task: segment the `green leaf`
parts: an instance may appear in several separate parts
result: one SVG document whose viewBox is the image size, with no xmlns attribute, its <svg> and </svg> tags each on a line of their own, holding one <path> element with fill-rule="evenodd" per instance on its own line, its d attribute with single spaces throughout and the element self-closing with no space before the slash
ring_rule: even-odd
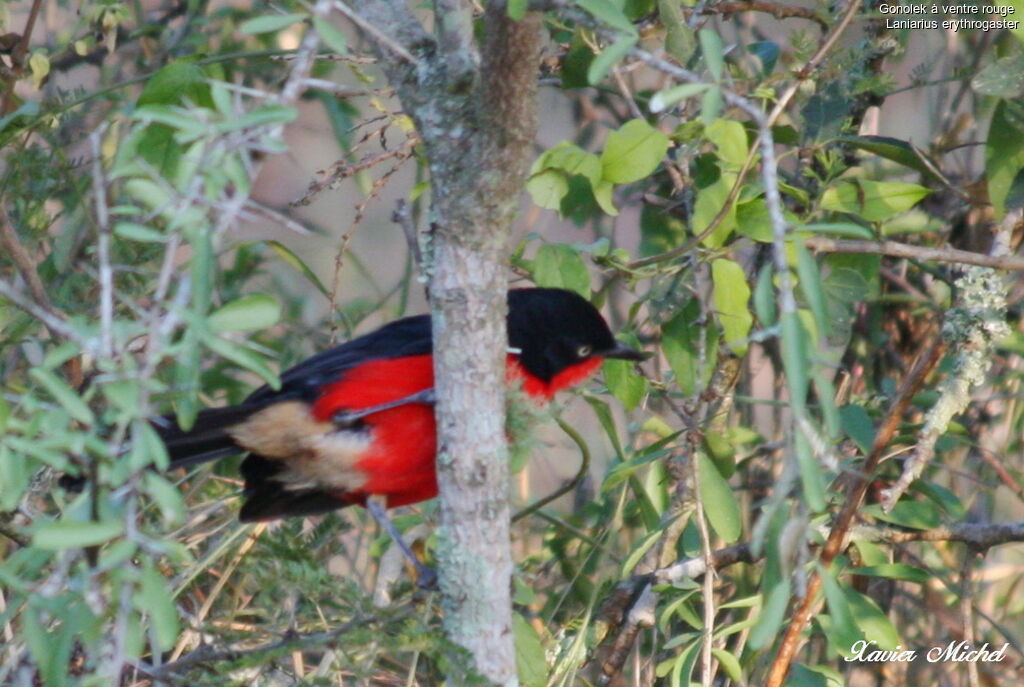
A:
<svg viewBox="0 0 1024 687">
<path fill-rule="evenodd" d="M 344 33 L 322 18 L 317 16 L 313 16 L 313 26 L 322 43 L 336 54 L 343 55 L 347 53 L 347 38 Z"/>
<path fill-rule="evenodd" d="M 825 508 L 825 479 L 821 465 L 816 459 L 808 441 L 803 433 L 798 430 L 794 438 L 794 447 L 797 460 L 800 470 L 800 477 L 805 499 L 810 510 L 815 513 L 822 512 Z"/>
<path fill-rule="evenodd" d="M 698 452 L 699 468 L 699 477 L 698 484 L 704 507 L 705 515 L 719 537 L 728 543 L 738 541 L 742 530 L 742 520 L 739 506 L 732 488 L 719 472 L 712 461 L 702 452 Z"/>
<path fill-rule="evenodd" d="M 761 63 L 762 67 L 761 72 L 764 77 L 770 76 L 774 70 L 781 52 L 779 45 L 772 41 L 765 40 L 752 43 L 746 46 L 749 54 L 757 58 Z"/>
<path fill-rule="evenodd" d="M 633 410 L 643 398 L 647 389 L 646 379 L 635 371 L 634 364 L 628 361 L 608 359 L 603 362 L 603 376 L 610 392 L 620 401 L 627 412 Z"/>
<path fill-rule="evenodd" d="M 737 171 L 745 164 L 749 151 L 746 131 L 741 123 L 734 120 L 719 119 L 705 127 L 705 137 L 716 146 L 718 160 L 722 163 L 720 167 L 727 171 Z"/>
<path fill-rule="evenodd" d="M 115 521 L 81 521 L 61 520 L 44 524 L 38 527 L 33 534 L 33 546 L 43 549 L 52 550 L 59 550 L 97 545 L 123 534 L 123 523 Z"/>
<path fill-rule="evenodd" d="M 617 41 L 605 49 L 596 57 L 592 60 L 587 70 L 587 82 L 591 85 L 595 85 L 601 82 L 616 63 L 624 57 L 637 43 L 638 39 L 633 36 L 628 36 Z"/>
<path fill-rule="evenodd" d="M 841 656 L 848 657 L 853 655 L 852 646 L 862 638 L 856 622 L 854 614 L 850 607 L 847 596 L 839 583 L 829 569 L 819 568 L 825 594 L 828 605 L 828 612 L 830 621 L 824 629 L 832 646 Z"/>
<path fill-rule="evenodd" d="M 826 666 L 807 666 L 797 663 L 792 666 L 792 670 L 786 682 L 784 687 L 844 687 L 846 682 L 841 675 Z"/>
<path fill-rule="evenodd" d="M 218 130 L 223 133 L 227 133 L 248 128 L 253 128 L 276 125 L 286 124 L 296 119 L 298 115 L 296 108 L 280 105 L 269 105 L 250 111 L 239 117 L 227 120 L 218 125 Z"/>
<path fill-rule="evenodd" d="M 668 149 L 669 137 L 641 119 L 634 119 L 626 123 L 616 131 L 609 134 L 601 159 L 603 179 L 617 184 L 630 183 L 641 179 L 652 173 L 659 165 Z"/>
<path fill-rule="evenodd" d="M 158 210 L 164 209 L 170 201 L 170 194 L 161 186 L 147 179 L 137 178 L 128 180 L 125 184 L 125 190 L 132 196 L 146 205 L 149 209 Z"/>
<path fill-rule="evenodd" d="M 655 113 L 663 112 L 676 103 L 687 98 L 702 94 L 712 86 L 711 84 L 699 83 L 684 84 L 659 91 L 651 98 L 649 105 L 650 112 Z"/>
<path fill-rule="evenodd" d="M 532 276 L 537 286 L 561 288 L 574 291 L 589 300 L 591 279 L 586 263 L 578 252 L 566 244 L 548 244 L 540 247 L 532 263 Z"/>
<path fill-rule="evenodd" d="M 839 411 L 841 426 L 848 437 L 854 441 L 864 456 L 869 455 L 875 439 L 875 428 L 867 412 L 862 406 L 852 404 L 841 407 Z"/>
<path fill-rule="evenodd" d="M 754 299 L 755 311 L 760 322 L 763 327 L 771 327 L 775 325 L 777 316 L 776 299 L 773 281 L 774 270 L 771 262 L 766 262 L 760 269 L 754 292 Z"/>
<path fill-rule="evenodd" d="M 11 448 L 7 444 L 0 443 L 0 510 L 7 512 L 14 511 L 20 503 L 29 483 L 36 464 L 28 458 L 14 455 Z"/>
<path fill-rule="evenodd" d="M 526 687 L 543 687 L 547 684 L 548 674 L 546 657 L 543 645 L 539 636 L 531 624 L 518 613 L 513 613 L 513 633 L 515 646 L 517 674 L 520 683 Z"/>
<path fill-rule="evenodd" d="M 120 222 L 115 225 L 113 230 L 114 234 L 122 238 L 129 240 L 146 243 L 165 243 L 168 239 L 164 232 L 142 225 L 130 222 Z"/>
<path fill-rule="evenodd" d="M 869 221 L 883 221 L 910 209 L 932 191 L 916 184 L 901 182 L 880 182 L 863 179 L 859 179 L 853 182 L 843 182 L 826 190 L 821 197 L 821 205 L 823 209 L 849 213 L 858 215 Z"/>
<path fill-rule="evenodd" d="M 633 570 L 643 557 L 654 545 L 658 543 L 665 533 L 663 529 L 658 529 L 649 532 L 635 545 L 633 549 L 623 562 L 620 575 L 624 579 L 629 576 Z"/>
<path fill-rule="evenodd" d="M 701 121 L 704 125 L 708 125 L 712 123 L 720 117 L 724 104 L 724 97 L 721 87 L 714 87 L 707 90 L 704 94 L 701 105 Z"/>
<path fill-rule="evenodd" d="M 854 538 L 853 542 L 858 552 L 863 563 L 868 566 L 876 566 L 888 564 L 890 559 L 888 552 L 879 544 L 863 538 Z"/>
<path fill-rule="evenodd" d="M 736 180 L 736 174 L 729 172 L 723 172 L 717 181 L 697 192 L 692 223 L 692 230 L 695 235 L 703 234 L 719 214 L 727 201 L 732 187 Z M 735 201 L 728 206 L 721 220 L 712 232 L 705 237 L 702 242 L 705 247 L 713 249 L 722 247 L 733 232 L 737 227 L 737 207 Z"/>
<path fill-rule="evenodd" d="M 790 594 L 790 583 L 788 577 L 780 579 L 767 593 L 765 602 L 750 633 L 748 644 L 752 649 L 757 650 L 768 646 L 775 639 L 779 629 L 784 621 Z"/>
<path fill-rule="evenodd" d="M 331 293 L 311 268 L 297 255 L 289 248 L 280 242 L 273 240 L 251 242 L 254 243 L 261 243 L 269 248 L 281 259 L 288 265 L 298 271 L 323 294 L 327 298 L 331 298 Z"/>
<path fill-rule="evenodd" d="M 562 200 L 569 191 L 569 183 L 562 171 L 548 169 L 530 177 L 526 184 L 526 188 L 535 204 L 540 207 L 551 210 L 560 210 Z"/>
<path fill-rule="evenodd" d="M 141 571 L 140 586 L 135 603 L 149 614 L 157 644 L 159 648 L 166 651 L 174 646 L 178 633 L 178 615 L 174 605 L 169 582 L 151 566 L 147 566 Z"/>
<path fill-rule="evenodd" d="M 519 21 L 524 18 L 529 4 L 528 0 L 509 0 L 506 11 L 509 18 L 515 21 Z"/>
<path fill-rule="evenodd" d="M 254 18 L 246 21 L 239 27 L 239 31 L 244 34 L 253 35 L 274 32 L 290 26 L 305 19 L 308 15 L 300 13 L 291 13 L 280 15 L 267 15 Z"/>
<path fill-rule="evenodd" d="M 700 305 L 696 300 L 690 300 L 678 314 L 662 326 L 662 349 L 676 377 L 676 382 L 684 393 L 689 396 L 706 387 L 715 366 L 715 357 L 717 353 L 717 328 L 700 326 L 698 322 L 701 316 Z M 700 336 L 704 336 L 705 360 L 701 366 L 700 353 Z"/>
<path fill-rule="evenodd" d="M 889 513 L 885 513 L 879 504 L 871 505 L 862 508 L 862 513 L 869 515 L 883 521 L 909 528 L 922 530 L 931 529 L 939 526 L 941 522 L 937 508 L 934 503 L 927 501 L 911 501 L 903 500 L 896 503 Z"/>
<path fill-rule="evenodd" d="M 608 215 L 613 217 L 618 216 L 619 212 L 614 204 L 613 197 L 614 185 L 611 181 L 602 180 L 593 190 L 594 197 L 600 208 Z"/>
<path fill-rule="evenodd" d="M 669 442 L 678 436 L 681 432 L 673 432 L 634 455 L 627 461 L 621 462 L 615 465 L 609 470 L 601 487 L 602 491 L 607 493 L 625 481 L 642 467 L 667 456 L 671 453 L 671 449 L 665 448 Z"/>
<path fill-rule="evenodd" d="M 797 231 L 810 231 L 816 234 L 830 234 L 861 239 L 872 240 L 875 238 L 874 234 L 866 227 L 850 222 L 833 222 L 831 223 L 813 223 L 795 227 Z"/>
<path fill-rule="evenodd" d="M 32 368 L 29 373 L 32 378 L 36 380 L 57 403 L 62 407 L 76 420 L 86 425 L 92 425 L 95 420 L 94 414 L 82 398 L 65 382 L 51 371 L 41 368 Z"/>
<path fill-rule="evenodd" d="M 986 147 L 986 175 L 988 182 L 988 195 L 999 220 L 1005 213 L 1006 199 L 1018 174 L 1024 167 L 1024 103 L 1002 100 L 997 104 L 991 119 Z"/>
<path fill-rule="evenodd" d="M 899 139 L 883 136 L 839 136 L 835 140 L 846 144 L 857 149 L 864 150 L 926 175 L 933 179 L 942 180 L 937 173 L 937 165 L 909 143 Z"/>
<path fill-rule="evenodd" d="M 202 122 L 197 120 L 193 113 L 187 108 L 173 105 L 161 104 L 153 104 L 138 107 L 134 114 L 135 118 L 142 122 L 164 124 L 177 132 L 174 140 L 181 143 L 203 136 L 207 131 L 207 126 Z"/>
<path fill-rule="evenodd" d="M 720 35 L 715 31 L 711 29 L 702 29 L 698 31 L 698 36 L 703 56 L 708 69 L 715 81 L 720 81 L 724 74 L 724 44 Z"/>
<path fill-rule="evenodd" d="M 676 0 L 657 0 L 657 9 L 660 22 L 666 32 L 665 45 L 667 52 L 675 58 L 679 64 L 687 64 L 696 49 L 696 42 L 694 34 L 694 29 L 688 26 L 680 3 Z"/>
<path fill-rule="evenodd" d="M 144 476 L 144 485 L 147 492 L 160 509 L 162 516 L 166 524 L 176 524 L 182 522 L 186 514 L 186 510 L 183 497 L 180 490 L 161 476 L 151 471 L 147 471 Z"/>
<path fill-rule="evenodd" d="M 194 62 L 186 60 L 176 60 L 167 64 L 149 77 L 136 103 L 138 107 L 149 105 L 177 105 L 189 101 L 204 106 L 209 100 L 209 86 L 206 75 L 201 67 Z"/>
<path fill-rule="evenodd" d="M 618 6 L 609 0 L 577 0 L 576 5 L 580 7 L 605 24 L 635 37 L 637 33 L 635 27 Z"/>
<path fill-rule="evenodd" d="M 744 684 L 745 682 L 742 669 L 738 660 L 734 654 L 722 648 L 714 647 L 711 652 L 719 661 L 726 674 L 732 681 L 738 684 Z"/>
<path fill-rule="evenodd" d="M 784 370 L 786 374 L 791 406 L 801 414 L 806 406 L 806 398 L 809 385 L 809 373 L 807 369 L 810 348 L 806 340 L 807 334 L 797 312 L 783 312 L 780 317 L 781 331 L 781 352 Z"/>
<path fill-rule="evenodd" d="M 827 313 L 825 293 L 817 263 L 808 250 L 801 243 L 795 243 L 794 248 L 797 259 L 797 272 L 799 276 L 799 287 L 813 314 L 817 331 L 820 336 L 827 336 L 831 328 L 831 323 Z"/>
<path fill-rule="evenodd" d="M 640 221 L 641 241 L 638 254 L 645 257 L 665 252 L 678 246 L 683 242 L 686 232 L 685 223 L 679 218 L 662 208 L 657 207 L 649 203 L 644 203 L 640 215 Z"/>
<path fill-rule="evenodd" d="M 1018 54 L 1000 59 L 988 65 L 975 75 L 971 82 L 972 89 L 981 94 L 1009 99 L 1020 98 L 1024 93 L 1024 54 Z"/>
<path fill-rule="evenodd" d="M 51 634 L 43 625 L 39 617 L 39 610 L 30 606 L 21 615 L 20 629 L 28 648 L 29 653 L 37 665 L 45 670 L 56 663 L 54 655 L 56 647 Z M 68 671 L 59 671 L 65 674 Z M 51 687 L 48 683 L 45 687 Z"/>
<path fill-rule="evenodd" d="M 876 643 L 881 650 L 895 650 L 900 641 L 895 628 L 887 616 L 872 599 L 851 588 L 844 588 L 849 607 L 856 625 L 860 630 L 867 641 Z"/>
<path fill-rule="evenodd" d="M 133 423 L 133 435 L 132 452 L 138 451 L 144 458 L 133 464 L 132 468 L 139 469 L 152 465 L 160 469 L 167 469 L 170 459 L 165 445 L 150 422 L 146 420 L 138 420 Z"/>
<path fill-rule="evenodd" d="M 593 189 L 602 181 L 602 165 L 598 156 L 587 152 L 577 146 L 568 142 L 564 142 L 551 149 L 541 158 L 545 169 L 559 169 L 568 174 L 574 174 L 582 176 L 587 179 Z"/>
<path fill-rule="evenodd" d="M 279 321 L 281 313 L 281 306 L 275 298 L 266 294 L 251 294 L 237 299 L 222 306 L 208 316 L 207 323 L 214 332 L 225 332 L 230 331 L 237 332 L 259 330 L 271 327 Z"/>
<path fill-rule="evenodd" d="M 202 336 L 203 343 L 213 352 L 258 375 L 274 389 L 280 388 L 280 380 L 262 357 L 243 346 L 227 340 L 219 338 L 210 334 Z"/>
<path fill-rule="evenodd" d="M 724 341 L 735 354 L 743 356 L 747 348 L 747 340 L 753 321 L 748 305 L 751 293 L 742 267 L 734 261 L 723 258 L 712 260 L 711 266 L 713 285 L 713 300 L 715 305 L 717 318 L 722 326 Z"/>
<path fill-rule="evenodd" d="M 924 495 L 945 512 L 953 520 L 958 521 L 966 518 L 966 508 L 958 497 L 948 489 L 935 483 L 918 480 L 912 484 L 912 489 Z"/>
<path fill-rule="evenodd" d="M 933 579 L 931 574 L 922 569 L 901 563 L 886 563 L 882 564 L 860 567 L 847 570 L 851 574 L 884 578 L 910 582 L 924 585 L 929 583 Z"/>
<path fill-rule="evenodd" d="M 624 455 L 621 441 L 619 437 L 611 411 L 607 403 L 601 399 L 590 395 L 585 395 L 584 398 L 592 408 L 615 451 L 615 455 L 620 458 Z"/>
</svg>

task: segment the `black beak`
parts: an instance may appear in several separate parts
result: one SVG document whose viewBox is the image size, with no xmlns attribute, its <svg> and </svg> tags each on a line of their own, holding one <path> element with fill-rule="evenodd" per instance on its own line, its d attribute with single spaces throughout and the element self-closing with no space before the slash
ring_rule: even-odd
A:
<svg viewBox="0 0 1024 687">
<path fill-rule="evenodd" d="M 638 362 L 648 359 L 653 354 L 639 351 L 617 341 L 615 347 L 600 353 L 601 357 L 616 359 L 629 360 Z"/>
</svg>

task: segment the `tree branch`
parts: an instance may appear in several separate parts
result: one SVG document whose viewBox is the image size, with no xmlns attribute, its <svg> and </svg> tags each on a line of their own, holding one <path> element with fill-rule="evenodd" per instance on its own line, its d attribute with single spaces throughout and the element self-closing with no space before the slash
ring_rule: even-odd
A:
<svg viewBox="0 0 1024 687">
<path fill-rule="evenodd" d="M 0 201 L 0 246 L 8 253 L 25 282 L 34 301 L 43 309 L 52 313 L 53 309 L 45 289 L 39 276 L 35 262 L 28 254 L 18 237 L 6 208 L 2 201 Z"/>
<path fill-rule="evenodd" d="M 833 525 L 819 558 L 822 567 L 827 567 L 841 550 L 856 513 L 862 502 L 869 486 L 871 476 L 884 455 L 914 395 L 923 384 L 925 379 L 941 358 L 946 346 L 938 338 L 928 349 L 919 356 L 911 370 L 905 378 L 894 403 L 878 431 L 872 449 L 860 471 L 852 474 L 845 501 Z M 821 576 L 813 571 L 808 580 L 804 597 L 798 605 L 784 634 L 779 649 L 769 670 L 765 684 L 769 687 L 782 687 L 799 645 L 803 629 L 810 618 L 822 585 Z"/>
<path fill-rule="evenodd" d="M 368 35 L 373 42 L 383 49 L 411 64 L 415 64 L 417 60 L 401 40 L 389 34 L 388 30 L 379 28 L 378 23 L 383 19 L 375 14 L 378 22 L 365 18 L 339 0 L 334 3 L 334 7 Z M 383 24 L 395 28 L 397 33 L 405 33 L 407 28 L 413 31 L 411 26 L 405 27 L 405 18 L 415 22 L 411 14 L 404 13 L 397 7 L 393 7 L 394 21 L 388 21 Z M 367 3 L 367 12 L 373 12 L 372 6 L 379 3 Z"/>
<path fill-rule="evenodd" d="M 926 261 L 966 264 L 1005 270 L 1024 270 L 1024 257 L 1003 255 L 1001 256 L 989 255 L 956 249 L 918 246 L 889 241 L 840 240 L 822 237 L 810 237 L 805 240 L 805 246 L 818 252 L 875 254 Z"/>
</svg>

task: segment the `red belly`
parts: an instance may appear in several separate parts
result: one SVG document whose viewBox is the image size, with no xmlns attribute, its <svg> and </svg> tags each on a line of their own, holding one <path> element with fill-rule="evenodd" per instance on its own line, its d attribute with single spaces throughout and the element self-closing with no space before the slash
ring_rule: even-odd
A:
<svg viewBox="0 0 1024 687">
<path fill-rule="evenodd" d="M 437 439 L 433 404 L 411 403 L 374 413 L 363 419 L 373 433 L 373 440 L 365 453 L 353 466 L 367 475 L 367 481 L 358 492 L 343 495 L 344 500 L 362 504 L 370 494 L 387 496 L 387 506 L 392 507 L 414 503 L 435 497 L 438 493 L 435 465 Z M 326 421 L 341 410 L 359 410 L 398 400 L 433 387 L 434 380 L 431 354 L 369 361 L 345 372 L 341 380 L 327 386 L 314 404 L 312 413 L 318 421 Z M 569 368 L 546 382 L 529 375 L 511 354 L 508 358 L 508 379 L 523 379 L 523 391 L 541 401 L 551 399 L 556 392 L 580 382 L 596 370 L 601 361 L 595 358 Z"/>
</svg>

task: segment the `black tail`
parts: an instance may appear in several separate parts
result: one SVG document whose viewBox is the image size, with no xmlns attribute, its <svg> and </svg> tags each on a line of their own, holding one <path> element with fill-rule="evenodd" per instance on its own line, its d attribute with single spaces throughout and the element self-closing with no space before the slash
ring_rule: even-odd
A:
<svg viewBox="0 0 1024 687">
<path fill-rule="evenodd" d="M 152 422 L 166 447 L 170 458 L 170 468 L 187 467 L 243 451 L 227 432 L 228 428 L 244 420 L 262 406 L 258 404 L 241 404 L 243 405 L 204 409 L 200 412 L 192 429 L 186 431 L 179 428 L 174 416 L 164 416 Z"/>
</svg>

